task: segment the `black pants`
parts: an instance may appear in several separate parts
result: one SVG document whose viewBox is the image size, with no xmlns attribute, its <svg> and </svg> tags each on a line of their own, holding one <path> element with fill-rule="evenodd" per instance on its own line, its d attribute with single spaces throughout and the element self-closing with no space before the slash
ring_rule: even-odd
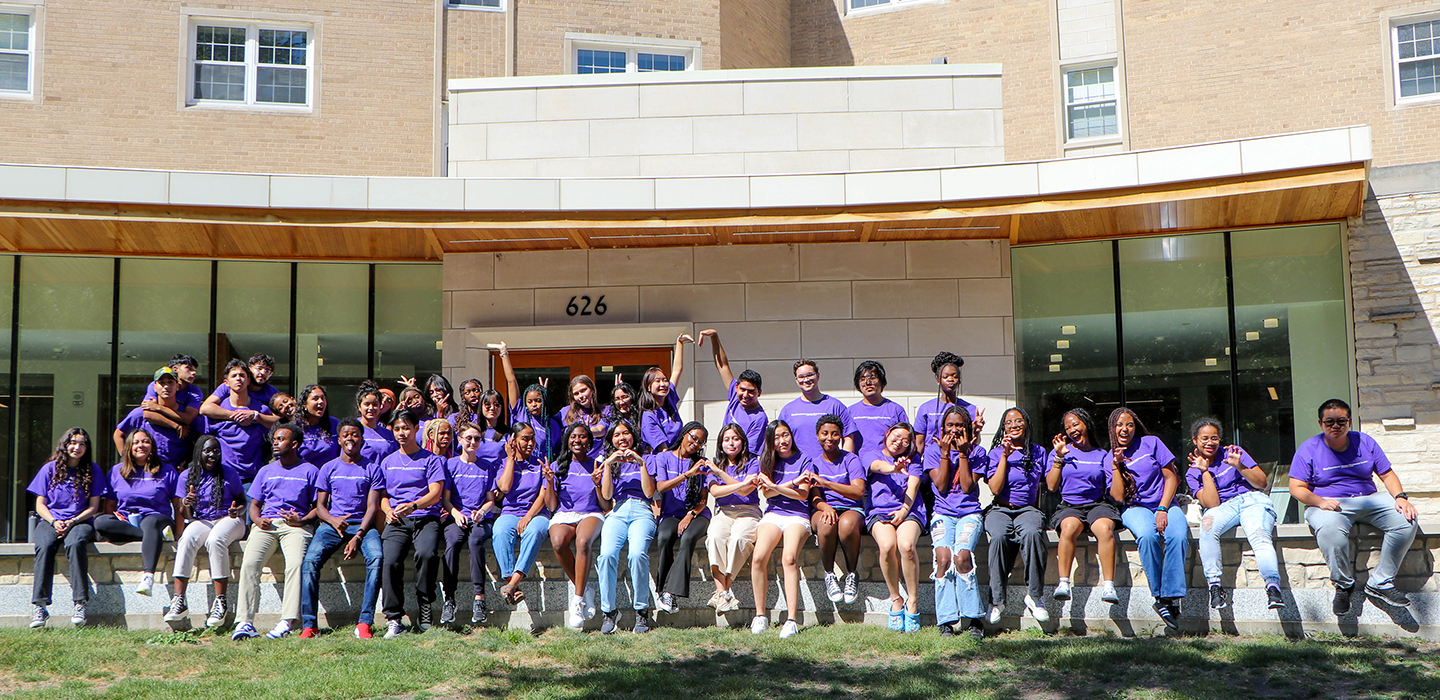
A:
<svg viewBox="0 0 1440 700">
<path fill-rule="evenodd" d="M 95 531 L 105 540 L 112 543 L 126 543 L 138 541 L 142 542 L 142 559 L 144 572 L 153 574 L 156 570 L 164 542 L 163 533 L 164 529 L 172 525 L 171 519 L 163 516 L 152 514 L 144 516 L 138 528 L 115 516 L 109 514 L 98 516 L 94 522 Z"/>
<path fill-rule="evenodd" d="M 984 518 L 984 526 L 988 541 L 988 562 L 992 605 L 1003 605 L 1005 583 L 1015 563 L 1017 554 L 1023 555 L 1028 594 L 1038 602 L 1043 592 L 1045 567 L 1048 550 L 1044 528 L 1045 520 L 1043 513 L 1035 507 L 1009 508 L 996 505 L 988 509 Z"/>
<path fill-rule="evenodd" d="M 659 548 L 659 556 L 655 579 L 662 584 L 661 591 L 680 597 L 688 597 L 689 592 L 691 563 L 694 551 L 701 537 L 706 534 L 709 524 L 709 518 L 695 516 L 687 526 L 683 534 L 677 534 L 680 518 L 669 517 L 661 519 L 658 524 L 656 542 Z M 678 553 L 675 551 L 678 539 Z"/>
<path fill-rule="evenodd" d="M 60 548 L 64 546 L 69 564 L 73 601 L 80 602 L 88 600 L 89 593 L 88 570 L 88 558 L 89 544 L 95 540 L 95 530 L 90 522 L 73 523 L 62 540 L 50 522 L 42 520 L 34 527 L 33 540 L 35 555 L 32 597 L 32 603 L 38 605 L 51 605 L 55 559 Z"/>
<path fill-rule="evenodd" d="M 468 546 L 470 575 L 474 590 L 474 596 L 483 597 L 486 583 L 485 560 L 486 555 L 485 543 L 491 538 L 491 520 L 481 520 L 463 528 L 453 521 L 446 523 L 444 529 L 444 552 L 442 562 L 442 589 L 446 598 L 454 598 L 458 587 L 459 579 L 458 565 L 462 544 Z"/>
<path fill-rule="evenodd" d="M 402 518 L 399 523 L 388 523 L 382 535 L 382 587 L 384 595 L 383 614 L 387 620 L 399 620 L 404 614 L 404 574 L 406 559 L 413 551 L 416 571 L 415 594 L 421 608 L 433 605 L 440 561 L 439 549 L 442 538 L 441 525 L 437 517 L 428 516 L 416 518 Z"/>
</svg>

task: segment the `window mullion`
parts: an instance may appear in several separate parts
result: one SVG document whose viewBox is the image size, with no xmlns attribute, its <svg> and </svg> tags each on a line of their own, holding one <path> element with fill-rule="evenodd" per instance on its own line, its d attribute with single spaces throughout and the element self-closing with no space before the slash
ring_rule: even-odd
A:
<svg viewBox="0 0 1440 700">
<path fill-rule="evenodd" d="M 245 83 L 246 105 L 258 105 L 257 94 L 257 88 L 258 72 L 257 68 L 259 31 L 257 25 L 245 25 L 246 47 L 246 79 Z"/>
</svg>

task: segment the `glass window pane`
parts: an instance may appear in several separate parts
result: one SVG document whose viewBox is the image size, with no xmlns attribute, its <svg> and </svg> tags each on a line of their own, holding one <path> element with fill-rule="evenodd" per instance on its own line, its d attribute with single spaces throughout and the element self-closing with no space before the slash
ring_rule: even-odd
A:
<svg viewBox="0 0 1440 700">
<path fill-rule="evenodd" d="M 289 68 L 259 68 L 257 72 L 257 101 L 267 103 L 306 104 L 306 70 Z"/>
<path fill-rule="evenodd" d="M 195 99 L 213 100 L 244 101 L 244 82 L 245 70 L 244 66 L 233 66 L 202 64 L 196 63 L 195 68 Z"/>
<path fill-rule="evenodd" d="M 21 51 L 29 49 L 29 30 L 30 16 L 26 14 L 0 13 L 0 50 L 8 49 Z"/>
<path fill-rule="evenodd" d="M 677 55 L 646 53 L 637 54 L 637 72 L 644 72 L 681 71 L 685 70 L 685 56 Z"/>
<path fill-rule="evenodd" d="M 1105 241 L 1012 248 L 1015 341 L 1019 371 L 1019 404 L 1027 409 L 1045 436 L 1059 431 L 1061 414 L 1073 407 L 1082 407 L 1091 412 L 1099 423 L 1120 403 L 1117 365 L 1112 242 Z"/>
<path fill-rule="evenodd" d="M 609 51 L 585 49 L 578 49 L 577 54 L 577 74 L 622 73 L 626 71 L 626 53 L 622 51 Z"/>
<path fill-rule="evenodd" d="M 0 54 L 0 90 L 29 91 L 29 55 Z"/>
<path fill-rule="evenodd" d="M 385 384 L 399 375 L 424 377 L 442 372 L 440 340 L 442 297 L 441 266 L 437 264 L 376 264 L 375 269 L 375 376 Z"/>
<path fill-rule="evenodd" d="M 332 417 L 356 416 L 353 398 L 361 381 L 367 377 L 369 305 L 369 266 L 365 264 L 346 264 L 304 263 L 298 265 L 297 282 L 296 334 L 297 358 L 295 386 L 297 391 L 310 384 L 318 383 L 326 389 Z"/>
<path fill-rule="evenodd" d="M 276 369 L 270 383 L 282 391 L 292 392 L 290 357 L 290 314 L 291 268 L 290 263 L 219 261 L 216 274 L 216 335 L 211 377 L 218 376 L 218 370 L 231 359 L 247 360 L 252 354 L 263 353 L 275 358 Z"/>
<path fill-rule="evenodd" d="M 12 304 L 14 265 L 15 258 L 11 256 L 0 256 L 0 364 L 0 411 L 0 445 L 10 446 L 12 417 L 9 396 L 11 388 L 9 361 L 12 345 Z M 24 517 L 30 510 L 23 498 L 18 497 L 29 483 L 17 484 L 20 479 L 29 479 L 40 464 L 22 463 L 18 470 L 10 463 L 10 449 L 0 449 L 0 484 L 4 485 L 7 495 L 4 501 L 8 515 L 0 524 L 0 537 L 5 541 L 23 541 L 26 536 Z M 16 496 L 16 501 L 10 501 L 11 495 Z"/>
<path fill-rule="evenodd" d="M 121 260 L 120 281 L 120 305 L 119 406 L 116 413 L 117 421 L 142 401 L 157 369 L 166 365 L 175 354 L 190 354 L 198 363 L 197 386 L 206 394 L 211 389 L 208 362 L 211 262 L 201 260 L 167 260 L 127 258 Z"/>
</svg>

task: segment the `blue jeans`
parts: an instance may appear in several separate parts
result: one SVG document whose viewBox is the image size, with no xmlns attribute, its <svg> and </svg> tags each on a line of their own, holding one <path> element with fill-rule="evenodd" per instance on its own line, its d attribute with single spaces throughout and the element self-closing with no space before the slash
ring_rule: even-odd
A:
<svg viewBox="0 0 1440 700">
<path fill-rule="evenodd" d="M 1313 507 L 1306 507 L 1305 518 L 1315 535 L 1320 549 L 1331 571 L 1332 582 L 1337 586 L 1348 588 L 1354 584 L 1350 531 L 1355 522 L 1365 522 L 1382 531 L 1383 537 L 1379 561 L 1369 572 L 1367 585 L 1377 588 L 1391 587 L 1399 567 L 1418 531 L 1418 523 L 1408 520 L 1395 509 L 1395 498 L 1384 492 L 1378 492 L 1370 495 L 1335 499 L 1341 504 L 1341 512 L 1328 511 Z"/>
<path fill-rule="evenodd" d="M 649 548 L 657 532 L 657 521 L 648 502 L 638 498 L 632 498 L 619 505 L 607 515 L 602 527 L 600 553 L 597 561 L 602 612 L 614 612 L 616 608 L 616 591 L 620 550 L 628 544 L 628 563 L 631 581 L 634 610 L 643 610 L 649 607 Z"/>
<path fill-rule="evenodd" d="M 302 562 L 301 575 L 301 612 L 302 628 L 313 628 L 318 626 L 317 611 L 319 588 L 319 572 L 331 555 L 341 548 L 344 539 L 331 524 L 322 522 L 317 528 L 311 539 Z M 359 547 L 366 563 L 366 574 L 358 622 L 365 624 L 373 624 L 381 577 L 382 561 L 382 548 L 380 532 L 372 528 L 365 533 Z M 348 522 L 346 526 L 346 536 L 353 536 L 358 532 L 359 522 Z"/>
<path fill-rule="evenodd" d="M 492 545 L 502 579 L 508 580 L 513 573 L 528 574 L 535 561 L 542 542 L 548 539 L 549 519 L 545 514 L 539 514 L 532 518 L 522 534 L 517 534 L 517 527 L 521 517 L 511 514 L 502 514 L 495 519 L 493 527 Z M 517 559 L 515 546 L 519 539 L 519 554 Z"/>
<path fill-rule="evenodd" d="M 1257 566 L 1268 587 L 1279 587 L 1281 583 L 1273 537 L 1277 514 L 1268 495 L 1258 491 L 1247 491 L 1203 512 L 1199 540 L 1199 552 L 1207 583 L 1213 585 L 1220 583 L 1223 571 L 1220 536 L 1238 525 L 1242 526 L 1256 560 Z"/>
<path fill-rule="evenodd" d="M 944 572 L 936 570 L 934 574 L 935 613 L 937 625 L 954 624 L 962 618 L 980 618 L 984 613 L 977 578 L 974 551 L 983 530 L 983 516 L 979 512 L 961 517 L 935 514 L 932 519 L 931 528 L 933 550 L 949 549 L 951 553 L 951 566 Z M 958 573 L 956 556 L 961 550 L 971 553 L 971 569 L 965 574 Z"/>
<path fill-rule="evenodd" d="M 1126 506 L 1122 514 L 1122 523 L 1134 535 L 1152 596 L 1156 598 L 1183 598 L 1186 594 L 1186 568 L 1189 529 L 1185 514 L 1178 506 L 1172 505 L 1168 510 L 1168 522 L 1163 537 L 1156 529 L 1156 511 L 1137 505 Z"/>
</svg>

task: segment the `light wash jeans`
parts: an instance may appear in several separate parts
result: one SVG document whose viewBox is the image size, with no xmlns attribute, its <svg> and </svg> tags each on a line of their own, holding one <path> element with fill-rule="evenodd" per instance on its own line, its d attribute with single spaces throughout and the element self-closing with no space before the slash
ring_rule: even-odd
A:
<svg viewBox="0 0 1440 700">
<path fill-rule="evenodd" d="M 1247 491 L 1203 512 L 1198 545 L 1203 568 L 1208 584 L 1215 585 L 1220 583 L 1224 571 L 1219 538 L 1238 524 L 1242 528 L 1254 554 L 1258 568 L 1268 587 L 1279 587 L 1281 583 L 1273 537 L 1277 514 L 1268 495 L 1258 491 Z"/>
<path fill-rule="evenodd" d="M 1391 588 L 1401 562 L 1418 532 L 1418 522 L 1408 520 L 1395 509 L 1395 499 L 1387 493 L 1379 492 L 1371 495 L 1336 499 L 1341 505 L 1341 512 L 1327 511 L 1313 506 L 1306 508 L 1305 517 L 1330 568 L 1332 581 L 1337 587 L 1348 588 L 1354 585 L 1350 532 L 1354 523 L 1361 522 L 1370 524 L 1384 532 L 1379 562 L 1370 570 L 1367 585 L 1376 588 Z"/>
<path fill-rule="evenodd" d="M 935 610 L 937 625 L 954 624 L 962 618 L 980 618 L 984 612 L 978 585 L 976 569 L 975 548 L 983 531 L 983 515 L 979 513 L 958 517 L 933 514 L 931 526 L 932 545 L 934 550 L 945 548 L 951 550 L 951 565 L 944 573 L 936 570 L 933 576 L 934 580 Z M 961 551 L 970 551 L 972 564 L 969 572 L 964 574 L 958 573 L 957 553 Z"/>
<path fill-rule="evenodd" d="M 643 499 L 632 498 L 619 505 L 606 516 L 601 530 L 601 547 L 597 562 L 602 612 L 615 612 L 618 569 L 620 550 L 628 544 L 628 565 L 631 581 L 634 610 L 643 610 L 649 607 L 649 548 L 656 535 L 657 523 L 649 502 Z"/>
<path fill-rule="evenodd" d="M 502 514 L 495 519 L 492 532 L 492 545 L 501 577 L 507 584 L 510 577 L 515 571 L 527 576 L 537 557 L 542 542 L 548 540 L 549 518 L 542 512 L 531 519 L 522 533 L 517 534 L 518 523 L 522 517 L 511 514 Z M 515 546 L 519 539 L 519 553 L 517 558 Z"/>
<path fill-rule="evenodd" d="M 1184 511 L 1173 503 L 1168 510 L 1168 522 L 1163 537 L 1156 529 L 1156 511 L 1137 505 L 1127 506 L 1122 513 L 1122 523 L 1134 535 L 1151 593 L 1154 598 L 1183 598 L 1186 594 L 1186 567 L 1189 527 Z"/>
</svg>

